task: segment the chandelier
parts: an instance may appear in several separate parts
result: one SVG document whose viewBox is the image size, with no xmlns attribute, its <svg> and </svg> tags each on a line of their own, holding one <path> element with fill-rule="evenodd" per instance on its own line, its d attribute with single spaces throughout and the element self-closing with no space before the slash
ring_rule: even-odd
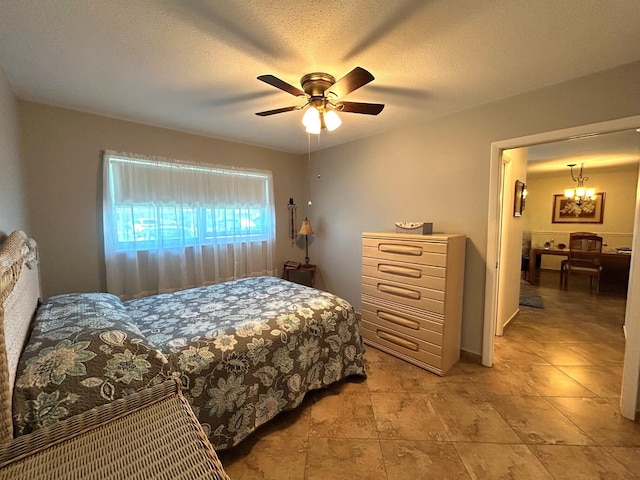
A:
<svg viewBox="0 0 640 480">
<path fill-rule="evenodd" d="M 580 170 L 578 176 L 574 176 L 573 168 L 577 164 L 569 164 L 566 166 L 570 167 L 572 181 L 577 182 L 576 188 L 569 188 L 564 190 L 564 194 L 566 198 L 571 199 L 579 206 L 588 201 L 592 201 L 596 199 L 596 192 L 594 188 L 586 188 L 583 183 L 589 179 L 583 176 L 583 164 L 581 164 Z"/>
</svg>

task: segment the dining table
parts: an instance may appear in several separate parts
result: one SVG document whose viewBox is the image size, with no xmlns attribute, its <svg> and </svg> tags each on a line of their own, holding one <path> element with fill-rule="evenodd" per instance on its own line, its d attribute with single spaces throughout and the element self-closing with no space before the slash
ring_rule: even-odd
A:
<svg viewBox="0 0 640 480">
<path fill-rule="evenodd" d="M 603 247 L 602 252 L 602 260 L 603 268 L 601 281 L 604 283 L 610 283 L 626 288 L 628 281 L 631 253 L 627 251 L 620 251 L 613 247 Z M 569 248 L 561 248 L 555 247 L 534 247 L 530 249 L 529 260 L 529 269 L 528 280 L 530 284 L 536 285 L 540 282 L 536 274 L 536 263 L 539 256 L 546 255 L 562 256 L 569 257 Z"/>
</svg>

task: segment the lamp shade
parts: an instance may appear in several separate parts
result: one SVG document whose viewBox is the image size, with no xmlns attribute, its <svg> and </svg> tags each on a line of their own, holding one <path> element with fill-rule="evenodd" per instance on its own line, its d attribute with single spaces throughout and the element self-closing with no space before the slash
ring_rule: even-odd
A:
<svg viewBox="0 0 640 480">
<path fill-rule="evenodd" d="M 302 225 L 298 233 L 300 235 L 313 235 L 314 233 L 309 221 L 306 217 L 303 221 Z"/>
<path fill-rule="evenodd" d="M 302 120 L 303 125 L 305 126 L 308 133 L 319 134 L 321 129 L 321 123 L 320 112 L 314 107 L 310 107 L 305 113 Z"/>
<path fill-rule="evenodd" d="M 314 107 L 310 107 L 305 113 L 303 117 L 302 122 L 305 127 L 309 127 L 315 125 L 320 122 L 320 115 L 318 110 Z"/>
<path fill-rule="evenodd" d="M 312 134 L 320 134 L 321 130 L 321 121 L 318 119 L 316 122 L 306 127 L 306 132 Z"/>
<path fill-rule="evenodd" d="M 333 131 L 340 126 L 342 122 L 336 112 L 332 110 L 328 110 L 324 115 L 324 119 L 326 127 L 329 131 Z"/>
</svg>

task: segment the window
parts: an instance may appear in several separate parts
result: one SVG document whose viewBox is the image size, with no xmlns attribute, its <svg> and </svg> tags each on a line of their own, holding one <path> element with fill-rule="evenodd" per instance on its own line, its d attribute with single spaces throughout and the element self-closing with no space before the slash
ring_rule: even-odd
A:
<svg viewBox="0 0 640 480">
<path fill-rule="evenodd" d="M 146 252 L 145 261 L 151 258 L 159 263 L 157 270 L 163 271 L 163 257 L 170 259 L 172 275 L 186 275 L 175 270 L 176 258 L 182 251 L 188 260 L 183 268 L 189 271 L 198 271 L 206 268 L 227 272 L 217 279 L 200 279 L 193 284 L 208 283 L 270 272 L 275 229 L 272 183 L 272 174 L 267 172 L 144 158 L 134 155 L 106 152 L 104 160 L 104 224 L 108 285 L 110 276 L 122 276 L 122 258 L 129 257 L 139 263 L 139 254 Z M 248 265 L 238 271 L 228 272 L 227 265 Z M 202 257 L 202 265 L 192 265 L 190 258 Z M 132 275 L 140 276 L 140 268 L 138 264 Z M 245 256 L 248 250 L 251 258 L 238 259 L 234 256 Z M 110 270 L 109 263 L 115 264 Z"/>
<path fill-rule="evenodd" d="M 174 207 L 155 207 L 151 205 L 116 205 L 113 207 L 116 221 L 117 243 L 117 251 L 133 249 L 143 250 L 160 246 L 175 246 L 220 243 L 232 243 L 250 240 L 264 240 L 271 234 L 265 229 L 270 222 L 264 222 L 265 210 L 258 208 L 242 208 Z"/>
</svg>

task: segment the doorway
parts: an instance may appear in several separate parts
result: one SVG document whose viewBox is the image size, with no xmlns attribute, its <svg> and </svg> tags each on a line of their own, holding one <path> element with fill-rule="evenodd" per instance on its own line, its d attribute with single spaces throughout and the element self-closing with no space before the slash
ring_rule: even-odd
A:
<svg viewBox="0 0 640 480">
<path fill-rule="evenodd" d="M 499 307 L 499 292 L 506 290 L 501 285 L 502 272 L 500 260 L 506 246 L 504 238 L 509 233 L 503 222 L 510 213 L 507 205 L 503 205 L 503 190 L 508 187 L 503 170 L 503 154 L 505 150 L 607 133 L 640 128 L 640 115 L 627 118 L 523 137 L 493 143 L 491 151 L 489 206 L 488 220 L 487 265 L 485 284 L 485 302 L 482 363 L 486 366 L 491 366 L 493 362 L 494 341 Z M 640 295 L 634 292 L 633 285 L 640 285 L 640 261 L 637 255 L 632 255 L 625 319 L 627 342 L 625 351 L 621 401 L 621 415 L 634 420 L 638 409 L 638 397 L 640 370 Z M 636 198 L 635 219 L 632 247 L 636 252 L 640 251 L 640 203 L 637 194 Z"/>
</svg>

